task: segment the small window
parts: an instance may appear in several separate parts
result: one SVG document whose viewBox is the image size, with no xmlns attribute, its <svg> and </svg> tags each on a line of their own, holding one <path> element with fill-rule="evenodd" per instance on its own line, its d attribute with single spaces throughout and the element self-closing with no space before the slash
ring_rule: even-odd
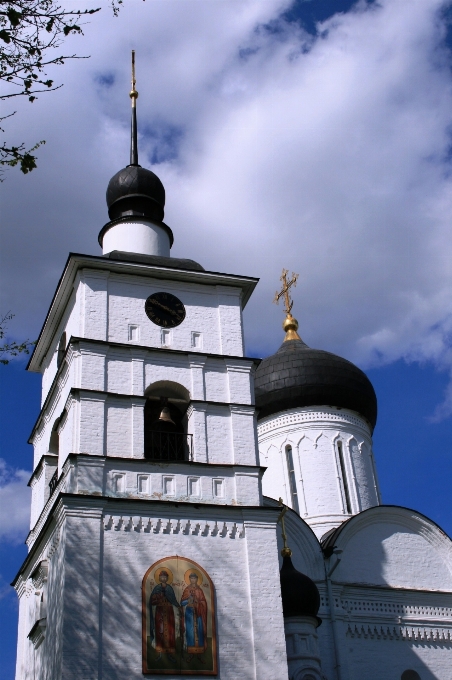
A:
<svg viewBox="0 0 452 680">
<path fill-rule="evenodd" d="M 124 493 L 125 491 L 126 478 L 124 473 L 112 473 L 112 489 L 114 493 Z"/>
<path fill-rule="evenodd" d="M 171 346 L 172 342 L 172 334 L 170 330 L 168 330 L 162 329 L 161 334 L 161 344 L 162 346 L 167 347 Z"/>
<path fill-rule="evenodd" d="M 175 481 L 174 477 L 170 476 L 164 476 L 163 479 L 163 491 L 164 495 L 169 496 L 174 496 L 175 494 Z"/>
<path fill-rule="evenodd" d="M 192 343 L 191 343 L 193 348 L 200 350 L 202 349 L 202 334 L 199 332 L 192 332 Z"/>
<path fill-rule="evenodd" d="M 348 514 L 352 514 L 350 498 L 349 490 L 345 468 L 345 464 L 344 459 L 342 442 L 338 440 L 337 447 L 339 456 L 339 460 L 343 485 L 343 489 L 345 498 L 346 510 Z"/>
<path fill-rule="evenodd" d="M 224 496 L 224 488 L 223 479 L 214 479 L 213 482 L 213 495 L 214 497 L 223 498 Z"/>
<path fill-rule="evenodd" d="M 63 332 L 60 338 L 57 354 L 57 367 L 58 369 L 63 361 L 63 360 L 66 348 L 66 334 L 67 333 Z"/>
<path fill-rule="evenodd" d="M 200 495 L 200 478 L 190 477 L 188 479 L 188 496 L 191 497 L 189 496 L 199 497 Z"/>
<path fill-rule="evenodd" d="M 286 446 L 286 456 L 288 472 L 290 489 L 291 499 L 292 508 L 299 514 L 298 494 L 297 493 L 296 479 L 294 467 L 292 448 L 291 446 Z"/>
<path fill-rule="evenodd" d="M 129 341 L 135 342 L 139 341 L 140 337 L 139 330 L 139 326 L 135 325 L 129 325 L 128 330 L 129 330 L 128 337 Z"/>
<path fill-rule="evenodd" d="M 401 678 L 401 680 L 421 680 L 420 676 L 416 671 L 412 670 L 406 670 L 402 673 Z"/>
<path fill-rule="evenodd" d="M 143 494 L 147 494 L 147 496 L 150 492 L 150 479 L 149 475 L 138 475 L 137 479 L 137 483 L 138 493 Z"/>
</svg>

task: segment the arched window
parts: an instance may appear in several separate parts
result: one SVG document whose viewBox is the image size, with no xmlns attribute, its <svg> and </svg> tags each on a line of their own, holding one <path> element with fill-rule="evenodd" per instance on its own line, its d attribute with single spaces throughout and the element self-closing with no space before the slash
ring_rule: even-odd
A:
<svg viewBox="0 0 452 680">
<path fill-rule="evenodd" d="M 403 672 L 401 676 L 401 680 L 421 680 L 420 676 L 416 671 L 408 669 Z"/>
<path fill-rule="evenodd" d="M 58 344 L 57 363 L 57 368 L 59 368 L 63 360 L 66 348 L 66 332 L 63 332 L 60 338 L 59 345 Z"/>
<path fill-rule="evenodd" d="M 292 507 L 299 515 L 299 509 L 297 489 L 296 480 L 293 457 L 292 447 L 289 444 L 285 449 L 289 481 L 291 500 Z"/>
<path fill-rule="evenodd" d="M 49 441 L 48 452 L 52 454 L 59 455 L 59 440 L 58 427 L 60 422 L 60 418 L 57 418 L 53 425 Z"/>
<path fill-rule="evenodd" d="M 144 411 L 144 450 L 146 458 L 156 461 L 183 461 L 192 459 L 192 437 L 186 433 L 187 418 L 186 413 L 190 400 L 188 391 L 180 384 L 169 381 L 159 381 L 150 386 L 145 392 L 146 400 Z"/>
<path fill-rule="evenodd" d="M 345 498 L 346 510 L 348 514 L 352 514 L 349 490 L 346 473 L 342 442 L 339 440 L 337 443 L 337 447 L 342 480 L 343 484 L 343 489 Z"/>
</svg>

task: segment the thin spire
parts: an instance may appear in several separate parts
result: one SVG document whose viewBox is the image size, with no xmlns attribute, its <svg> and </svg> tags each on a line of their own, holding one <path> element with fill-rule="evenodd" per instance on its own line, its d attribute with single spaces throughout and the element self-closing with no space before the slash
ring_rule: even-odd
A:
<svg viewBox="0 0 452 680">
<path fill-rule="evenodd" d="M 286 317 L 282 325 L 286 335 L 283 341 L 295 340 L 299 340 L 301 339 L 297 332 L 298 328 L 298 323 L 291 313 L 293 302 L 290 297 L 289 291 L 292 286 L 295 286 L 299 275 L 292 272 L 292 280 L 287 281 L 288 270 L 283 269 L 280 279 L 283 284 L 282 290 L 276 293 L 273 302 L 277 304 L 282 297 L 284 298 L 285 306 L 284 310 L 286 314 Z"/>
<path fill-rule="evenodd" d="M 131 136 L 130 159 L 130 165 L 134 166 L 138 166 L 138 156 L 137 133 L 136 101 L 138 97 L 138 93 L 135 88 L 136 84 L 135 73 L 135 51 L 132 49 L 132 88 L 129 94 L 131 101 L 132 108 L 131 125 Z"/>
</svg>

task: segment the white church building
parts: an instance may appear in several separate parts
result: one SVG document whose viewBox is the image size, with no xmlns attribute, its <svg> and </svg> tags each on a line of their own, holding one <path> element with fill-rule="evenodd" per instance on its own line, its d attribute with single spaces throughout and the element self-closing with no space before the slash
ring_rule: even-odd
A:
<svg viewBox="0 0 452 680">
<path fill-rule="evenodd" d="M 26 540 L 29 552 L 13 583 L 20 602 L 16 680 L 138 680 L 149 674 L 162 678 L 215 676 L 220 680 L 452 680 L 452 541 L 434 522 L 412 509 L 382 505 L 371 443 L 378 409 L 374 389 L 363 372 L 345 359 L 307 346 L 298 335 L 285 281 L 286 313 L 284 341 L 276 353 L 262 361 L 245 355 L 241 314 L 258 282 L 255 278 L 208 271 L 194 261 L 169 257 L 174 235 L 164 221 L 165 190 L 157 175 L 137 164 L 136 91 L 133 86 L 131 162 L 111 179 L 106 193 L 110 221 L 99 231 L 100 255 L 70 254 L 27 369 L 42 374 L 42 407 L 30 437 L 34 450 L 30 531 Z"/>
</svg>

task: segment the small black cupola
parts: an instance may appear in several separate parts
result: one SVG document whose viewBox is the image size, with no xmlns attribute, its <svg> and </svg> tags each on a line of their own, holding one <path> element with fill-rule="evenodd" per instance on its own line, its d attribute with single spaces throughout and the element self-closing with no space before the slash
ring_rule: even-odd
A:
<svg viewBox="0 0 452 680">
<path fill-rule="evenodd" d="M 307 616 L 317 620 L 317 626 L 321 625 L 321 620 L 317 615 L 320 605 L 320 595 L 317 586 L 309 577 L 294 568 L 290 554 L 285 554 L 283 558 L 283 564 L 280 573 L 281 593 L 283 609 L 283 617 L 286 618 L 302 616 Z"/>
<path fill-rule="evenodd" d="M 309 577 L 294 568 L 291 558 L 292 552 L 287 543 L 287 538 L 285 526 L 285 515 L 288 510 L 280 497 L 279 502 L 282 508 L 278 520 L 281 524 L 284 548 L 280 551 L 283 558 L 283 562 L 280 574 L 281 595 L 283 608 L 283 615 L 284 619 L 303 616 L 314 618 L 317 622 L 317 627 L 323 622 L 317 615 L 320 605 L 320 595 L 317 586 Z"/>
</svg>

